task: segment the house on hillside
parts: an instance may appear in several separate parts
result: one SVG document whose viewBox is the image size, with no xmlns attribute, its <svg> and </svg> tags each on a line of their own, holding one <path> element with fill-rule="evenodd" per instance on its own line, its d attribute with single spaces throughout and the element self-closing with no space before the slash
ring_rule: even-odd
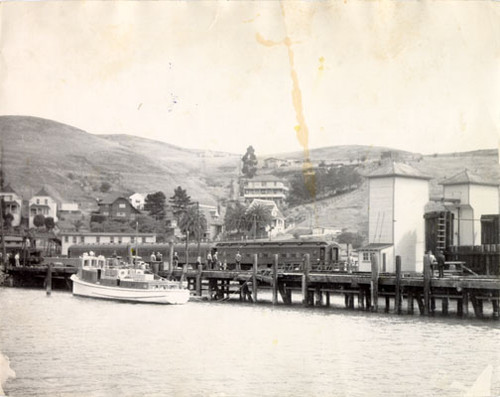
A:
<svg viewBox="0 0 500 397">
<path fill-rule="evenodd" d="M 272 219 L 271 225 L 267 228 L 268 236 L 273 237 L 285 231 L 285 218 L 274 201 L 268 200 L 254 199 L 247 209 L 249 211 L 255 206 L 261 206 L 269 208 Z"/>
<path fill-rule="evenodd" d="M 263 175 L 261 176 L 256 176 L 253 178 L 246 181 L 243 194 L 245 202 L 245 204 L 251 204 L 255 199 L 264 200 L 270 200 L 274 202 L 278 205 L 284 204 L 288 194 L 289 189 L 285 184 L 283 180 L 271 175 Z"/>
<path fill-rule="evenodd" d="M 205 233 L 204 239 L 211 241 L 217 240 L 219 236 L 220 236 L 224 229 L 224 223 L 221 217 L 219 212 L 218 207 L 214 206 L 200 204 L 199 207 L 200 210 L 204 215 L 207 222 L 207 229 Z"/>
<path fill-rule="evenodd" d="M 57 214 L 58 204 L 56 200 L 52 198 L 50 194 L 49 194 L 44 186 L 39 192 L 30 198 L 28 203 L 29 219 L 29 228 L 34 228 L 34 219 L 37 215 L 41 214 L 46 218 L 51 216 L 56 224 L 58 219 Z"/>
<path fill-rule="evenodd" d="M 140 211 L 138 210 L 131 204 L 126 196 L 119 194 L 109 195 L 107 198 L 98 201 L 98 211 L 92 215 L 98 215 L 104 218 L 112 219 L 135 220 L 140 213 Z"/>
<path fill-rule="evenodd" d="M 276 168 L 288 166 L 289 164 L 288 160 L 284 159 L 280 159 L 272 157 L 264 159 L 264 168 L 272 169 L 276 169 Z"/>
<path fill-rule="evenodd" d="M 138 192 L 134 193 L 128 197 L 129 201 L 133 207 L 140 211 L 144 210 L 145 200 L 145 199 L 147 195 L 143 193 L 136 193 Z"/>
<path fill-rule="evenodd" d="M 5 210 L 7 214 L 11 214 L 13 217 L 11 224 L 14 228 L 15 227 L 19 226 L 21 222 L 22 202 L 22 197 L 17 194 L 9 184 L 0 193 L 0 197 L 3 198 L 5 206 Z"/>
</svg>

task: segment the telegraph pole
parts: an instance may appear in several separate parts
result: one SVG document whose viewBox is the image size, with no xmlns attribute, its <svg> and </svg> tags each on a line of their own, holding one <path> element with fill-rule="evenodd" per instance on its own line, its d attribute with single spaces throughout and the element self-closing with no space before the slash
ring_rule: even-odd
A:
<svg viewBox="0 0 500 397">
<path fill-rule="evenodd" d="M 5 269 L 6 257 L 5 237 L 4 230 L 4 216 L 3 211 L 4 199 L 3 194 L 0 199 L 0 233 L 2 248 L 2 259 L 1 264 L 4 270 Z M 4 153 L 3 142 L 4 141 L 0 140 L 0 157 L 1 155 L 0 164 L 0 192 L 4 192 Z"/>
<path fill-rule="evenodd" d="M 201 255 L 201 246 L 200 248 L 201 243 L 201 239 L 200 220 L 200 216 L 199 201 L 196 202 L 197 206 L 197 225 L 198 243 L 198 257 L 202 256 Z"/>
</svg>

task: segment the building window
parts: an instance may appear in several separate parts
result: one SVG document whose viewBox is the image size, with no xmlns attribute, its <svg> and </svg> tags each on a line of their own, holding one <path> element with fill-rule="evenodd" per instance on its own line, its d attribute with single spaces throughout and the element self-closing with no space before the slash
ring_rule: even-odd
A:
<svg viewBox="0 0 500 397">
<path fill-rule="evenodd" d="M 118 237 L 118 243 L 121 244 L 122 242 L 122 237 Z"/>
<path fill-rule="evenodd" d="M 124 212 L 117 212 L 116 216 L 119 217 L 125 217 L 126 215 L 126 213 Z"/>
<path fill-rule="evenodd" d="M 142 237 L 142 242 L 145 243 L 146 241 L 146 237 Z"/>
<path fill-rule="evenodd" d="M 84 236 L 80 236 L 80 242 L 83 243 L 85 242 L 85 237 Z"/>
<path fill-rule="evenodd" d="M 75 243 L 76 245 L 77 241 L 77 236 L 73 236 L 72 239 L 73 243 Z"/>
<path fill-rule="evenodd" d="M 69 241 L 69 236 L 64 236 L 64 240 L 67 244 Z"/>
<path fill-rule="evenodd" d="M 96 243 L 100 243 L 100 236 L 96 236 Z"/>
<path fill-rule="evenodd" d="M 36 202 L 36 204 L 40 204 L 40 201 L 37 197 Z"/>
<path fill-rule="evenodd" d="M 363 252 L 363 261 L 370 261 L 373 256 L 373 253 L 367 252 Z"/>
<path fill-rule="evenodd" d="M 134 243 L 135 242 L 135 238 L 136 237 L 132 236 L 130 238 L 131 243 Z"/>
<path fill-rule="evenodd" d="M 47 206 L 48 204 L 48 199 L 45 199 L 44 202 Z"/>
<path fill-rule="evenodd" d="M 126 207 L 125 203 L 120 203 L 119 206 L 119 208 L 126 208 Z"/>
<path fill-rule="evenodd" d="M 112 235 L 110 238 L 110 243 L 114 243 L 114 238 Z"/>
</svg>

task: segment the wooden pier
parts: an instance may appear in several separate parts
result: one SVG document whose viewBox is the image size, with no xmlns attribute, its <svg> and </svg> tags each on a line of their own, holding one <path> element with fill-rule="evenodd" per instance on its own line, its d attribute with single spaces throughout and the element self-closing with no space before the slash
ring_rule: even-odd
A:
<svg viewBox="0 0 500 397">
<path fill-rule="evenodd" d="M 372 272 L 364 273 L 334 270 L 325 266 L 312 266 L 307 254 L 301 266 L 284 266 L 279 263 L 279 256 L 275 256 L 273 266 L 259 267 L 257 254 L 255 255 L 252 270 L 242 270 L 232 266 L 228 269 L 203 269 L 202 264 L 196 269 L 186 267 L 173 269 L 155 264 L 151 269 L 161 277 L 187 281 L 194 295 L 204 299 L 220 301 L 236 300 L 255 303 L 267 301 L 275 305 L 284 305 L 301 304 L 308 307 L 320 306 L 324 307 L 335 306 L 333 301 L 342 302 L 342 307 L 375 312 L 379 311 L 412 315 L 418 313 L 425 316 L 439 314 L 448 315 L 453 313 L 460 317 L 499 318 L 500 278 L 495 276 L 463 275 L 447 271 L 441 279 L 431 269 L 429 261 L 425 257 L 423 273 L 401 272 L 401 259 L 396 257 L 396 273 L 379 273 L 376 261 L 372 262 Z M 51 266 L 23 267 L 14 267 L 6 269 L 11 281 L 11 286 L 33 286 L 28 281 L 46 289 L 49 294 L 51 288 L 70 288 L 71 284 L 69 277 L 76 272 L 77 267 L 51 263 Z M 261 298 L 266 291 L 266 299 Z"/>
</svg>

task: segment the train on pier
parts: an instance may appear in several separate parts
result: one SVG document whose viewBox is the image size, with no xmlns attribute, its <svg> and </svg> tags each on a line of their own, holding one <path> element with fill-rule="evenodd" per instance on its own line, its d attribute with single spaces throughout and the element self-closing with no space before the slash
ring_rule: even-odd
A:
<svg viewBox="0 0 500 397">
<path fill-rule="evenodd" d="M 239 253 L 241 257 L 241 269 L 250 269 L 254 262 L 255 255 L 257 255 L 259 266 L 266 267 L 272 266 L 275 254 L 279 255 L 280 264 L 295 266 L 300 266 L 308 253 L 312 263 L 328 266 L 337 265 L 340 260 L 340 245 L 334 242 L 317 239 L 299 240 L 293 239 L 279 241 L 233 241 L 209 243 L 205 242 L 188 244 L 181 242 L 171 244 L 165 243 L 119 244 L 76 244 L 69 247 L 68 256 L 74 258 L 80 257 L 86 252 L 92 251 L 95 255 L 102 255 L 106 257 L 117 256 L 124 259 L 139 256 L 144 260 L 148 262 L 151 255 L 160 253 L 164 261 L 169 261 L 171 253 L 176 253 L 179 258 L 179 264 L 195 265 L 200 257 L 202 264 L 206 264 L 209 252 L 212 257 L 216 254 L 218 262 L 231 266 L 236 262 L 235 257 Z"/>
</svg>

